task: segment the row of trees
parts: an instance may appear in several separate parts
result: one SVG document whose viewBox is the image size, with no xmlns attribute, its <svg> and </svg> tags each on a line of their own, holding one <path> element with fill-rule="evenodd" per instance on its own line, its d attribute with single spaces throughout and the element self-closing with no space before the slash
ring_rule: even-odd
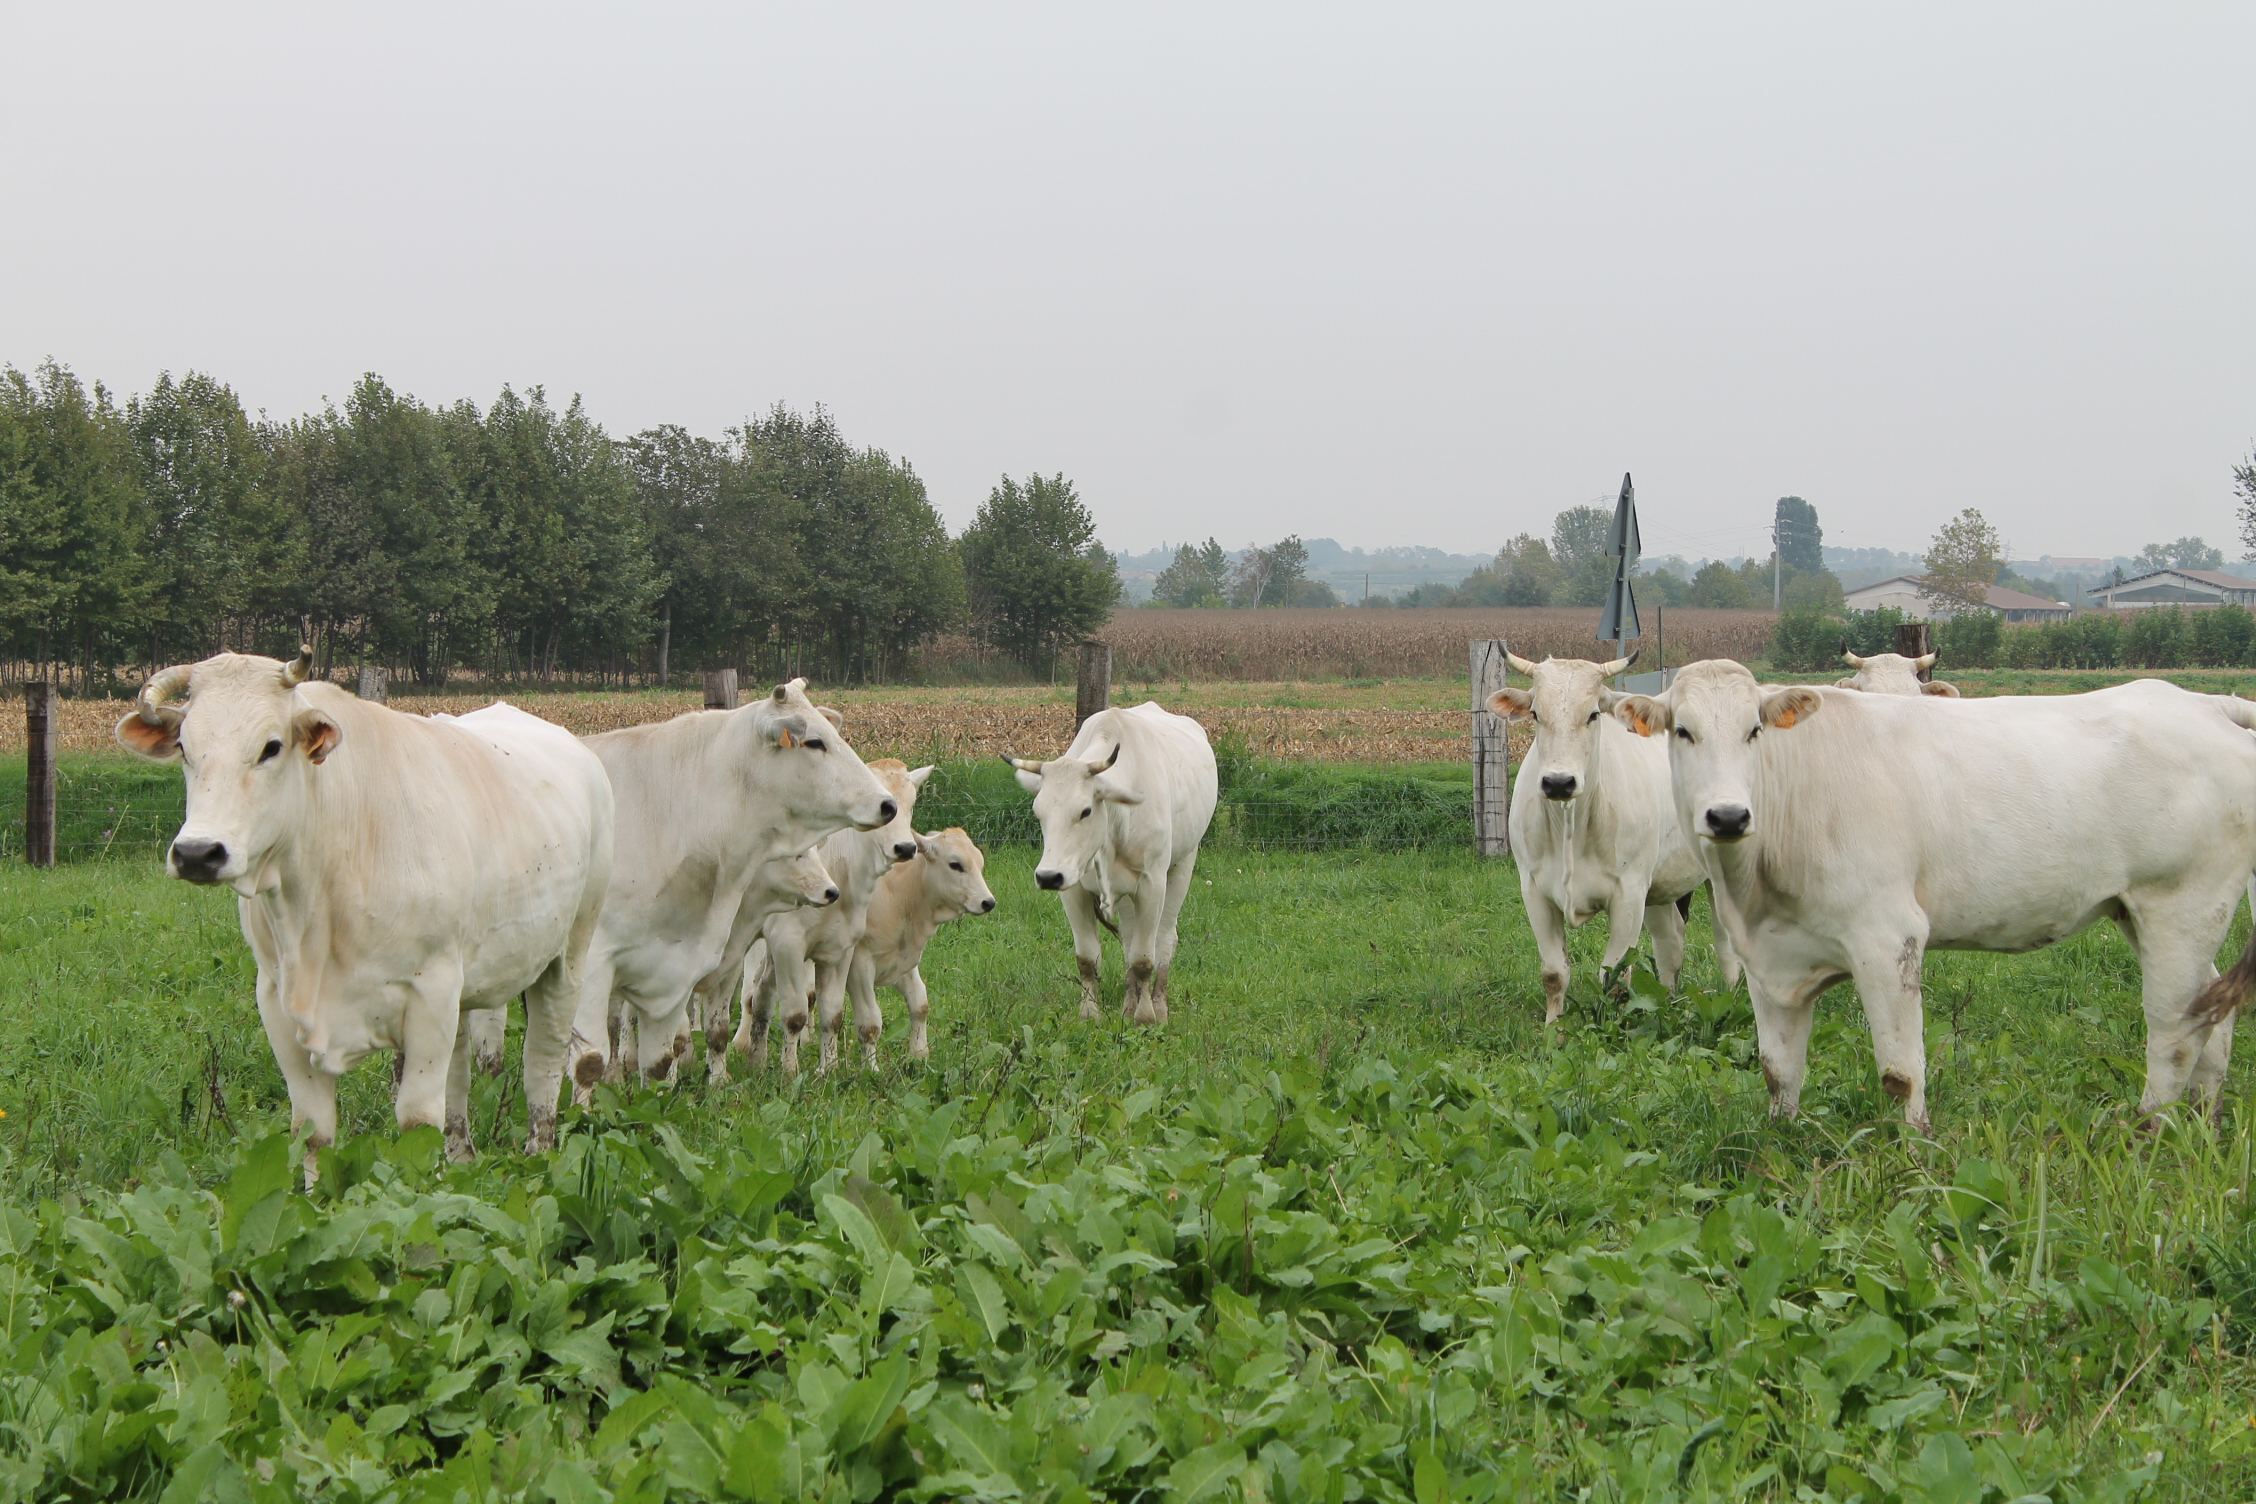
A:
<svg viewBox="0 0 2256 1504">
<path fill-rule="evenodd" d="M 311 641 L 322 667 L 376 662 L 429 684 L 465 668 L 492 680 L 547 681 L 564 674 L 620 683 L 702 666 L 739 665 L 758 673 L 804 671 L 833 682 L 886 678 L 918 646 L 959 625 L 1034 670 L 1107 619 L 1119 586 L 1088 511 L 1064 476 L 1002 479 L 961 539 L 951 537 L 909 463 L 847 441 L 828 414 L 777 409 L 709 439 L 669 424 L 616 441 L 574 401 L 558 411 L 539 389 L 431 408 L 365 375 L 342 404 L 287 421 L 252 420 L 226 385 L 194 372 L 120 404 L 50 361 L 35 372 L 0 370 L 0 655 L 46 672 L 58 664 L 91 687 L 122 665 L 195 659 L 226 648 L 284 653 Z"/>
<path fill-rule="evenodd" d="M 1191 608 L 1330 607 L 1341 604 L 1329 584 L 1307 578 L 1308 550 L 1296 533 L 1267 548 L 1255 546 L 1232 558 L 1212 536 L 1202 545 L 1183 544 L 1155 581 L 1150 604 L 1156 607 Z"/>
</svg>

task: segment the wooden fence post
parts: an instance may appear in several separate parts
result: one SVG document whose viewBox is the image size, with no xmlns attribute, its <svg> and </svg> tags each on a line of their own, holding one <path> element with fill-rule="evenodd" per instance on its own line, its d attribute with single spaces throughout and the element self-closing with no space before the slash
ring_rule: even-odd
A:
<svg viewBox="0 0 2256 1504">
<path fill-rule="evenodd" d="M 738 670 L 733 668 L 704 671 L 704 705 L 709 709 L 732 710 L 738 707 Z"/>
<path fill-rule="evenodd" d="M 1504 642 L 1493 639 L 1470 640 L 1474 832 L 1476 853 L 1487 858 L 1509 855 L 1508 809 L 1510 800 L 1507 731 L 1505 719 L 1486 709 L 1487 696 L 1506 685 L 1507 666 Z"/>
<path fill-rule="evenodd" d="M 27 753 L 26 808 L 26 856 L 30 866 L 52 868 L 56 859 L 56 806 L 57 784 L 55 763 L 58 725 L 57 688 L 52 680 L 38 680 L 27 684 L 26 709 Z"/>
<path fill-rule="evenodd" d="M 1904 657 L 1917 658 L 1933 652 L 1930 622 L 1899 622 L 1895 628 L 1895 651 Z M 1922 683 L 1931 680 L 1932 669 L 1919 670 L 1917 677 Z"/>
<path fill-rule="evenodd" d="M 1076 732 L 1091 716 L 1108 708 L 1110 684 L 1112 650 L 1108 644 L 1092 640 L 1083 642 L 1079 647 L 1076 698 Z"/>
<path fill-rule="evenodd" d="M 365 665 L 359 670 L 358 696 L 364 700 L 379 703 L 386 703 L 388 699 L 388 670 L 379 666 Z"/>
</svg>

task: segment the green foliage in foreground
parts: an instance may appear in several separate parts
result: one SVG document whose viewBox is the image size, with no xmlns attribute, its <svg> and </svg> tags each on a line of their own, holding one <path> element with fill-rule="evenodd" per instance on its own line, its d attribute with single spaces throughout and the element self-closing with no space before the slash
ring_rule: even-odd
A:
<svg viewBox="0 0 2256 1504">
<path fill-rule="evenodd" d="M 936 1059 L 871 1075 L 604 1098 L 551 1157 L 442 1165 L 435 1134 L 389 1135 L 381 1059 L 346 1079 L 347 1140 L 302 1194 L 228 901 L 107 863 L 51 874 L 0 871 L 0 1009 L 19 1048 L 0 1069 L 0 1498 L 979 1499 L 1437 1503 L 1530 1497 L 1935 1500 L 2243 1498 L 2256 1477 L 2256 1242 L 2248 1233 L 2244 1070 L 2234 1073 L 2227 1127 L 2133 1128 L 2140 1021 L 2127 949 L 2101 933 L 2031 958 L 1936 957 L 1928 974 L 1937 1141 L 1892 1126 L 1855 1010 L 1838 997 L 1821 1010 L 1805 1119 L 1769 1124 L 1742 1000 L 1580 986 L 1561 1040 L 1543 1038 L 1534 964 L 1508 866 L 1437 854 L 1211 854 L 1186 919 L 1174 1020 L 1163 1034 L 1075 1018 L 1063 920 L 1009 850 L 989 866 L 1004 909 L 944 931 L 931 958 Z M 513 1139 L 523 1106 L 506 1083 L 479 1080 L 473 1118 L 490 1143 Z M 1576 936 L 1587 978 L 1597 929 Z"/>
</svg>

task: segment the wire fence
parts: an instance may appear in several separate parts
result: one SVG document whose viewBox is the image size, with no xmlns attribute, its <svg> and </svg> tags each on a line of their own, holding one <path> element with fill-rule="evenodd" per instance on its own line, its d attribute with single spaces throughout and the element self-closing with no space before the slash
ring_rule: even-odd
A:
<svg viewBox="0 0 2256 1504">
<path fill-rule="evenodd" d="M 1448 764 L 1366 767 L 1225 760 L 1222 796 L 1207 839 L 1209 846 L 1255 850 L 1471 848 L 1473 790 L 1468 771 Z M 152 860 L 163 852 L 184 819 L 185 799 L 180 770 L 122 756 L 64 755 L 57 760 L 56 860 L 62 864 L 110 859 Z M 1000 762 L 944 762 L 921 793 L 913 821 L 920 830 L 963 827 L 984 848 L 1040 846 L 1041 834 L 1031 801 Z M 20 861 L 26 856 L 26 767 L 21 756 L 0 761 L 0 859 Z"/>
</svg>

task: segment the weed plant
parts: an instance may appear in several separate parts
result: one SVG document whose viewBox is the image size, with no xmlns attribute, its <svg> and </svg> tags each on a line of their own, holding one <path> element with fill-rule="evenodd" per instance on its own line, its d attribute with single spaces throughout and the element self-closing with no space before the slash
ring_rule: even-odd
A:
<svg viewBox="0 0 2256 1504">
<path fill-rule="evenodd" d="M 1876 1084 L 1861 1018 L 1845 989 L 1822 1004 L 1803 1118 L 1769 1121 L 1744 996 L 1719 992 L 1699 915 L 1687 989 L 1596 975 L 1602 925 L 1575 934 L 1578 981 L 1564 1028 L 1551 1038 L 1511 865 L 1442 851 L 1208 851 L 1187 911 L 1166 1029 L 1079 1020 L 1063 915 L 1031 882 L 1029 849 L 998 848 L 988 869 L 1001 909 L 942 931 L 925 967 L 935 1001 L 932 1061 L 904 1062 L 895 1019 L 879 1073 L 600 1093 L 550 1157 L 519 1156 L 524 1103 L 510 1076 L 475 1082 L 476 1162 L 446 1166 L 435 1132 L 392 1133 L 384 1058 L 344 1080 L 344 1137 L 304 1192 L 230 897 L 162 880 L 149 858 L 0 874 L 0 1225 L 0 1499 L 987 1500 L 1447 1504 L 1511 1499 L 1927 1501 L 2245 1499 L 2256 1482 L 2256 1249 L 2247 1218 L 2246 1068 L 2233 1071 L 2224 1122 L 2134 1123 L 2143 1044 L 2134 964 L 2111 931 L 2022 958 L 1934 956 L 1927 975 L 1934 1137 L 1904 1131 Z"/>
</svg>

